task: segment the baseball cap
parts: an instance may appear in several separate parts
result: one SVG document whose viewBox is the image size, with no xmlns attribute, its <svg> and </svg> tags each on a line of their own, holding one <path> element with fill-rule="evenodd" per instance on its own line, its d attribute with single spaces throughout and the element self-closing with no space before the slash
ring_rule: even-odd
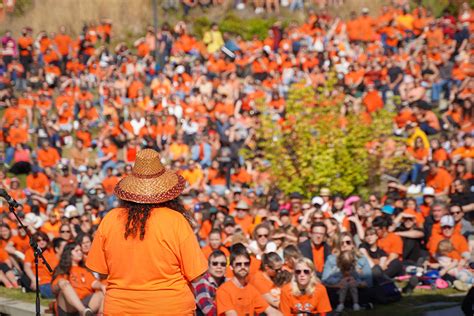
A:
<svg viewBox="0 0 474 316">
<path fill-rule="evenodd" d="M 433 196 L 435 195 L 435 191 L 434 188 L 430 187 L 425 187 L 422 192 L 423 194 L 423 196 Z"/>
<path fill-rule="evenodd" d="M 381 211 L 384 213 L 391 215 L 394 213 L 394 209 L 395 210 L 393 206 L 389 205 L 384 205 L 386 206 L 383 206 Z"/>
<path fill-rule="evenodd" d="M 280 211 L 280 216 L 289 216 L 290 214 L 289 210 L 287 209 L 283 209 L 281 210 Z"/>
<path fill-rule="evenodd" d="M 311 203 L 313 205 L 318 205 L 320 206 L 324 204 L 324 200 L 319 196 L 316 196 L 312 198 Z"/>
<path fill-rule="evenodd" d="M 329 188 L 321 188 L 320 192 L 320 196 L 324 197 L 325 196 L 330 196 L 331 194 L 331 192 Z"/>
<path fill-rule="evenodd" d="M 224 220 L 223 225 L 226 226 L 233 225 L 231 226 L 235 225 L 235 221 L 233 217 L 231 216 L 227 216 Z"/>
<path fill-rule="evenodd" d="M 441 227 L 446 226 L 454 227 L 455 224 L 454 217 L 450 215 L 445 215 L 441 218 L 440 223 Z"/>
</svg>

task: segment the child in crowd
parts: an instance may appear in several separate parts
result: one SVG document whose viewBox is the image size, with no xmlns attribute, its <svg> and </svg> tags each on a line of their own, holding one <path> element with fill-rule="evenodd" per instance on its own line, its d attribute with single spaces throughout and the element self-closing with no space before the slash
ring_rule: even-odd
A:
<svg viewBox="0 0 474 316">
<path fill-rule="evenodd" d="M 340 254 L 337 260 L 337 265 L 341 272 L 343 276 L 342 280 L 339 284 L 340 288 L 339 293 L 339 304 L 336 309 L 337 312 L 342 312 L 344 309 L 344 305 L 346 298 L 348 292 L 350 292 L 352 298 L 353 306 L 353 310 L 356 311 L 360 310 L 358 292 L 357 288 L 358 284 L 356 277 L 355 268 L 356 264 L 356 260 L 352 251 L 345 251 Z"/>
<path fill-rule="evenodd" d="M 438 264 L 431 264 L 431 267 L 440 269 L 440 275 L 442 276 L 447 274 L 469 285 L 474 284 L 474 275 L 469 270 L 464 267 L 460 261 L 461 258 L 455 259 L 453 255 L 454 247 L 450 240 L 445 239 L 440 242 L 438 246 L 437 251 L 436 257 Z"/>
</svg>

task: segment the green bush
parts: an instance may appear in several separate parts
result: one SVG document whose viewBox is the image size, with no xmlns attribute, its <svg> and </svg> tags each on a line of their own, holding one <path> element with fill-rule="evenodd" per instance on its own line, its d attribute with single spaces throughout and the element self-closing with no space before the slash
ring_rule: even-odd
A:
<svg viewBox="0 0 474 316">
<path fill-rule="evenodd" d="M 219 25 L 219 29 L 223 32 L 227 32 L 235 35 L 239 35 L 247 40 L 251 40 L 255 35 L 262 39 L 266 38 L 268 34 L 268 31 L 274 23 L 276 19 L 268 19 L 268 20 L 259 18 L 243 19 L 238 17 L 233 14 L 229 14 L 221 21 Z"/>
<path fill-rule="evenodd" d="M 197 18 L 193 21 L 193 34 L 200 38 L 202 38 L 203 37 L 205 32 L 210 28 L 211 24 L 211 23 L 207 17 L 206 16 L 202 16 Z"/>
<path fill-rule="evenodd" d="M 12 15 L 17 17 L 21 16 L 27 12 L 32 6 L 33 4 L 33 0 L 16 0 L 14 8 Z"/>
</svg>

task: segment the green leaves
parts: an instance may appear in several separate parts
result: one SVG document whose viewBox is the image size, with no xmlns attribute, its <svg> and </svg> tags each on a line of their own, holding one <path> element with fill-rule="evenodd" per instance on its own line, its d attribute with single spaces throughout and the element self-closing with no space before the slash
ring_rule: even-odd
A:
<svg viewBox="0 0 474 316">
<path fill-rule="evenodd" d="M 382 136 L 391 134 L 393 114 L 385 110 L 372 114 L 370 125 L 363 121 L 361 115 L 352 113 L 345 117 L 346 122 L 344 130 L 340 127 L 342 99 L 331 96 L 334 90 L 335 76 L 331 73 L 326 85 L 315 90 L 310 86 L 295 85 L 291 88 L 287 101 L 285 119 L 284 123 L 273 121 L 273 111 L 260 101 L 258 106 L 260 113 L 260 127 L 257 131 L 258 139 L 258 147 L 262 149 L 264 159 L 270 162 L 270 171 L 275 180 L 275 185 L 287 193 L 297 191 L 308 197 L 315 195 L 323 187 L 328 187 L 331 191 L 347 195 L 358 193 L 367 194 L 367 186 L 374 186 L 379 184 L 381 173 L 386 171 L 388 167 L 394 167 L 391 159 L 381 159 L 377 153 L 369 154 L 368 143 L 381 140 Z"/>
</svg>

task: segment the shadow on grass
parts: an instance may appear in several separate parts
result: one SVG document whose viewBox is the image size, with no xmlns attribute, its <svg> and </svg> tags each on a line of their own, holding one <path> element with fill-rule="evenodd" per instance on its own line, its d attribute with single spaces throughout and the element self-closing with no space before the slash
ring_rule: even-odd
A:
<svg viewBox="0 0 474 316">
<path fill-rule="evenodd" d="M 375 308 L 371 310 L 365 310 L 358 312 L 347 312 L 342 315 L 366 316 L 398 316 L 403 315 L 418 316 L 422 316 L 425 312 L 438 310 L 460 305 L 464 298 L 465 294 L 448 289 L 449 290 L 437 290 L 427 291 L 429 290 L 418 291 L 409 296 L 403 296 L 401 300 L 398 302 L 386 305 L 375 305 Z"/>
</svg>

